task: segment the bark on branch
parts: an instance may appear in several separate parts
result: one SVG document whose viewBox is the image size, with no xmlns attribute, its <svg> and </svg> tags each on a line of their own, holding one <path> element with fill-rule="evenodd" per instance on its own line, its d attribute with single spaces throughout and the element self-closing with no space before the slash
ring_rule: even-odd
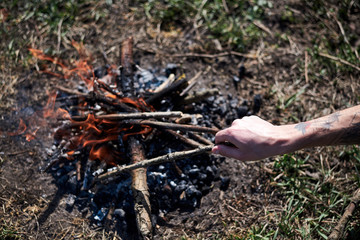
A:
<svg viewBox="0 0 360 240">
<path fill-rule="evenodd" d="M 337 225 L 329 236 L 328 240 L 336 240 L 341 239 L 341 238 L 344 233 L 345 228 L 347 224 L 351 218 L 354 212 L 360 201 L 360 188 L 354 192 L 354 193 L 350 203 L 346 209 L 343 215 L 340 219 Z"/>
<path fill-rule="evenodd" d="M 185 158 L 194 156 L 207 152 L 211 151 L 214 145 L 206 145 L 208 146 L 201 147 L 191 150 L 171 153 L 151 159 L 138 162 L 129 165 L 123 166 L 118 166 L 116 170 L 98 176 L 98 180 L 102 180 L 107 179 L 111 177 L 115 177 L 120 174 L 124 172 L 133 170 L 134 169 L 142 168 L 146 168 L 150 166 L 178 160 Z"/>
<path fill-rule="evenodd" d="M 206 132 L 214 134 L 218 133 L 218 129 L 205 127 L 192 125 L 181 124 L 162 122 L 158 121 L 144 120 L 140 121 L 134 120 L 127 120 L 129 121 L 124 121 L 125 124 L 134 125 L 145 125 L 153 127 L 160 128 L 185 131 Z"/>
</svg>

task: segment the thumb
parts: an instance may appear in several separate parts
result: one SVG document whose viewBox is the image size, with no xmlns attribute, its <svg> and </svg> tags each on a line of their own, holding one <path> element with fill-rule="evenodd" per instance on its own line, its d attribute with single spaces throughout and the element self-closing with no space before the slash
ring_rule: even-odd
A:
<svg viewBox="0 0 360 240">
<path fill-rule="evenodd" d="M 214 148 L 212 149 L 212 153 L 217 154 L 219 154 L 227 157 L 234 158 L 239 159 L 237 160 L 242 160 L 243 155 L 244 155 L 238 148 L 224 145 L 222 144 L 221 144 L 214 146 Z"/>
</svg>

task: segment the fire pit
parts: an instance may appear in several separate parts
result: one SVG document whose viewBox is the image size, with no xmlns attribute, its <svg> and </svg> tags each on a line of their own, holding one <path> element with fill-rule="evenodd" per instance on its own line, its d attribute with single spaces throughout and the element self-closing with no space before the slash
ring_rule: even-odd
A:
<svg viewBox="0 0 360 240">
<path fill-rule="evenodd" d="M 230 178 L 219 176 L 218 165 L 222 159 L 206 154 L 211 150 L 214 136 L 217 131 L 218 121 L 223 118 L 229 123 L 250 113 L 248 101 L 240 102 L 236 99 L 219 96 L 217 89 L 207 89 L 193 94 L 192 90 L 201 72 L 189 79 L 177 72 L 177 67 L 173 64 L 168 65 L 164 75 L 158 75 L 135 65 L 132 58 L 133 39 L 129 38 L 123 42 L 121 49 L 121 66 L 108 65 L 93 69 L 87 62 L 88 57 L 81 44 L 73 43 L 82 57 L 71 70 L 60 61 L 47 56 L 38 50 L 31 49 L 32 54 L 39 59 L 52 62 L 60 71 L 51 71 L 45 66 L 42 71 L 64 79 L 82 79 L 81 83 L 72 89 L 61 86 L 57 86 L 57 93 L 50 94 L 49 100 L 42 111 L 32 113 L 25 119 L 20 119 L 18 131 L 6 133 L 12 136 L 24 134 L 28 142 L 36 138 L 36 133 L 41 127 L 50 126 L 54 129 L 54 144 L 48 151 L 49 157 L 45 162 L 42 170 L 52 174 L 58 187 L 67 194 L 66 203 L 67 210 L 71 211 L 75 207 L 95 225 L 115 229 L 123 238 L 152 238 L 154 225 L 166 222 L 166 213 L 175 209 L 190 210 L 200 206 L 201 198 L 212 189 L 214 180 L 221 180 L 223 190 L 228 186 Z M 253 107 L 256 112 L 259 107 L 259 99 Z"/>
</svg>

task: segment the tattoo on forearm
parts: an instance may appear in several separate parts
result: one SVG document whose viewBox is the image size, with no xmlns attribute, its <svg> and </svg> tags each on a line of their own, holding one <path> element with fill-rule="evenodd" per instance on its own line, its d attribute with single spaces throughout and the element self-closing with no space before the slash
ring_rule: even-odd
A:
<svg viewBox="0 0 360 240">
<path fill-rule="evenodd" d="M 328 118 L 322 125 L 322 127 L 326 130 L 330 130 L 333 124 L 333 123 L 338 122 L 339 122 L 340 113 L 338 112 L 331 114 Z"/>
<path fill-rule="evenodd" d="M 308 122 L 301 122 L 295 125 L 295 129 L 296 129 L 302 132 L 303 136 L 306 132 L 306 129 L 312 124 Z"/>
</svg>

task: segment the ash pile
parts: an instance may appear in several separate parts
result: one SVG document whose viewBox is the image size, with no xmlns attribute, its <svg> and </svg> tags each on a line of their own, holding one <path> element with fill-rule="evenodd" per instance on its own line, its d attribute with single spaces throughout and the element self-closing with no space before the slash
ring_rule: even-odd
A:
<svg viewBox="0 0 360 240">
<path fill-rule="evenodd" d="M 191 211 L 200 206 L 202 197 L 212 190 L 216 181 L 223 191 L 229 186 L 230 176 L 220 176 L 218 167 L 224 158 L 214 156 L 208 153 L 214 141 L 215 132 L 222 127 L 223 118 L 228 125 L 234 120 L 255 113 L 259 109 L 261 101 L 258 95 L 251 105 L 249 101 L 241 101 L 231 96 L 221 96 L 217 89 L 202 89 L 196 92 L 192 90 L 201 72 L 189 80 L 175 64 L 169 64 L 161 71 L 146 70 L 134 64 L 132 58 L 132 39 L 124 41 L 121 51 L 121 67 L 103 66 L 87 72 L 87 76 L 94 78 L 92 88 L 87 87 L 86 81 L 75 89 L 60 87 L 54 100 L 58 106 L 66 112 L 66 118 L 57 122 L 54 138 L 54 144 L 48 151 L 49 158 L 45 161 L 43 170 L 52 174 L 59 189 L 66 194 L 66 210 L 71 211 L 75 208 L 96 227 L 103 227 L 116 231 L 118 235 L 125 239 L 152 238 L 154 226 L 166 223 L 166 214 L 176 209 Z M 160 156 L 164 156 L 164 161 L 142 167 L 120 171 L 123 166 L 136 165 Z M 201 149 L 195 154 L 187 154 L 188 149 Z M 171 160 L 172 153 L 180 153 L 181 157 Z"/>
</svg>

